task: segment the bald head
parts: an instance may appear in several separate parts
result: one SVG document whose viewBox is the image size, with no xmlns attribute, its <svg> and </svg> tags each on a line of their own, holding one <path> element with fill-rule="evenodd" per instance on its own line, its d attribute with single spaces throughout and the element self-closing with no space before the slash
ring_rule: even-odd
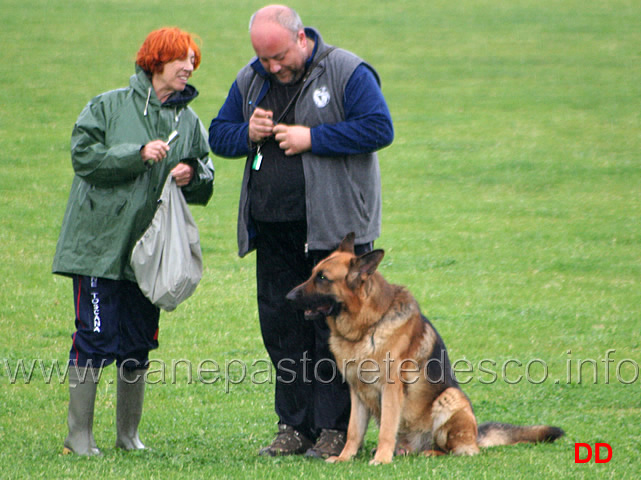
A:
<svg viewBox="0 0 641 480">
<path fill-rule="evenodd" d="M 301 30 L 303 29 L 303 24 L 299 16 L 295 10 L 285 5 L 270 5 L 260 9 L 252 15 L 249 25 L 250 33 L 255 23 L 267 22 L 278 25 L 289 31 L 294 36 Z"/>
<path fill-rule="evenodd" d="M 252 45 L 258 58 L 266 71 L 273 75 L 278 82 L 285 84 L 293 83 L 302 77 L 305 69 L 305 63 L 311 54 L 313 47 L 313 43 L 307 39 L 301 19 L 295 11 L 289 7 L 281 5 L 270 5 L 258 10 L 250 19 L 250 36 Z"/>
</svg>

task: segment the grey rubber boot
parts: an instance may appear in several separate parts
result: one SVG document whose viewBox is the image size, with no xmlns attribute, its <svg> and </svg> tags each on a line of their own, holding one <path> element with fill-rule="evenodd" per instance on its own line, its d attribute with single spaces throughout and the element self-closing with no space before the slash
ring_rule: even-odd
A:
<svg viewBox="0 0 641 480">
<path fill-rule="evenodd" d="M 118 370 L 117 381 L 117 395 L 116 418 L 117 434 L 116 447 L 126 450 L 140 450 L 146 448 L 139 437 L 138 428 L 142 415 L 145 385 L 145 369 L 127 370 L 122 368 Z"/>
<path fill-rule="evenodd" d="M 94 407 L 100 369 L 86 368 L 77 368 L 73 366 L 69 368 L 69 391 L 70 397 L 68 413 L 68 426 L 69 432 L 64 442 L 63 454 L 73 454 L 88 456 L 101 455 L 93 436 Z"/>
</svg>

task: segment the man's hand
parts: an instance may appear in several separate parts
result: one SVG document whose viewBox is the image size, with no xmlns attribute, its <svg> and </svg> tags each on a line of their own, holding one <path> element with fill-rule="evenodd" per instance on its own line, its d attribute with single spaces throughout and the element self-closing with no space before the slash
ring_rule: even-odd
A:
<svg viewBox="0 0 641 480">
<path fill-rule="evenodd" d="M 278 142 L 280 147 L 284 152 L 288 156 L 299 154 L 310 150 L 312 149 L 310 128 L 297 125 L 292 125 L 278 124 L 272 129 L 275 136 L 275 140 Z"/>
<path fill-rule="evenodd" d="M 185 163 L 179 163 L 170 173 L 176 181 L 177 187 L 182 187 L 188 185 L 191 181 L 194 175 L 194 169 L 189 165 Z"/>
<path fill-rule="evenodd" d="M 260 108 L 256 108 L 249 120 L 249 139 L 255 143 L 260 143 L 273 134 L 273 112 L 271 111 Z"/>
</svg>

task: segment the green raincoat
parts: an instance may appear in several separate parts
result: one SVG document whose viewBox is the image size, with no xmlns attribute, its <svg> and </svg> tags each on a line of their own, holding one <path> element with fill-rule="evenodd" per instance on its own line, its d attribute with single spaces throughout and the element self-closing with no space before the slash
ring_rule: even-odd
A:
<svg viewBox="0 0 641 480">
<path fill-rule="evenodd" d="M 119 280 L 136 280 L 129 263 L 132 248 L 151 222 L 167 175 L 180 162 L 189 163 L 194 169 L 194 179 L 181 190 L 189 203 L 206 205 L 213 193 L 214 167 L 208 155 L 209 150 L 206 131 L 196 114 L 187 104 L 199 94 L 190 84 L 183 92 L 177 92 L 163 104 L 158 99 L 147 74 L 136 65 L 136 74 L 131 77 L 129 87 L 106 92 L 92 99 L 83 110 L 74 127 L 71 140 L 71 158 L 75 174 L 53 262 L 53 273 L 67 275 L 74 274 Z M 150 141 L 159 139 L 166 140 L 174 129 L 179 133 L 165 159 L 150 166 L 144 165 L 140 153 L 141 148 Z"/>
</svg>

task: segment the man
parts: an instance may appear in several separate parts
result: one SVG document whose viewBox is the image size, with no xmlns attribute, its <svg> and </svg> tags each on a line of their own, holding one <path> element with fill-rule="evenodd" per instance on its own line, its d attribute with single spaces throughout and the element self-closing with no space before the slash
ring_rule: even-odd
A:
<svg viewBox="0 0 641 480">
<path fill-rule="evenodd" d="M 256 57 L 239 72 L 224 104 L 210 125 L 209 142 L 213 152 L 221 157 L 247 157 L 242 185 L 237 232 L 240 257 L 256 249 L 257 293 L 260 322 L 264 343 L 278 374 L 274 405 L 279 419 L 279 430 L 273 442 L 259 451 L 261 455 L 303 454 L 323 459 L 340 453 L 344 444 L 349 414 L 349 393 L 336 368 L 327 343 L 329 333 L 325 321 L 307 322 L 284 299 L 288 291 L 309 277 L 313 265 L 335 248 L 348 232 L 356 232 L 357 252 L 363 253 L 372 249 L 381 227 L 381 199 L 380 174 L 376 151 L 393 142 L 393 128 L 390 114 L 380 88 L 379 77 L 372 67 L 350 52 L 328 46 L 317 30 L 304 27 L 297 13 L 287 6 L 271 5 L 256 11 L 250 22 L 250 36 Z"/>
</svg>

